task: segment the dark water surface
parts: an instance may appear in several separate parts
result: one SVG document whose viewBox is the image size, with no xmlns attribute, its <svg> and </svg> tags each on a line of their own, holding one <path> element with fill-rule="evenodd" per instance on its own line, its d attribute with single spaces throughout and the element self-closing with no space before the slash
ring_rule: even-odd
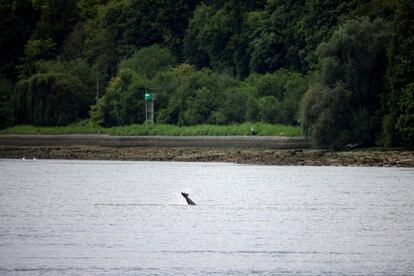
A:
<svg viewBox="0 0 414 276">
<path fill-rule="evenodd" d="M 357 274 L 362 275 L 414 275 L 414 170 L 397 168 L 307 167 L 281 167 L 204 163 L 35 160 L 0 160 L 0 275 L 230 275 L 249 275 L 254 273 L 269 275 Z M 199 206 L 187 206 L 180 191 L 186 191 Z"/>
</svg>

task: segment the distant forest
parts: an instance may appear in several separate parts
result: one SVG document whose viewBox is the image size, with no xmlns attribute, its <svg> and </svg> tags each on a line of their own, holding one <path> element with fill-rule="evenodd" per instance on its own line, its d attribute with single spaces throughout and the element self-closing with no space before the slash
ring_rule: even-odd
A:
<svg viewBox="0 0 414 276">
<path fill-rule="evenodd" d="M 0 0 L 0 129 L 21 123 L 42 126 L 66 125 L 88 118 L 91 123 L 107 127 L 142 123 L 146 120 L 144 94 L 148 91 L 156 94 L 156 123 L 178 125 L 215 124 L 235 124 L 247 122 L 261 122 L 302 126 L 304 133 L 319 147 L 339 148 L 349 143 L 356 143 L 363 146 L 414 146 L 414 0 L 204 0 Z"/>
</svg>

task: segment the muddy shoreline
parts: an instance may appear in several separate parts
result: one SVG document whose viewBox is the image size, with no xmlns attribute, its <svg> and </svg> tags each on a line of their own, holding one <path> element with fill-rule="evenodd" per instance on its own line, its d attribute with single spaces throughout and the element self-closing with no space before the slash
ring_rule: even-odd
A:
<svg viewBox="0 0 414 276">
<path fill-rule="evenodd" d="M 0 158 L 13 159 L 69 159 L 92 160 L 176 161 L 197 162 L 226 162 L 246 164 L 273 165 L 342 166 L 381 166 L 414 167 L 414 151 L 392 150 L 385 151 L 376 149 L 355 149 L 351 151 L 327 151 L 310 149 L 310 143 L 303 137 L 246 136 L 202 136 L 184 137 L 162 136 L 130 136 L 86 135 L 0 135 Z"/>
<path fill-rule="evenodd" d="M 164 148 L 173 147 L 178 148 L 182 147 L 187 148 L 251 148 L 274 149 L 304 149 L 310 147 L 310 142 L 303 137 L 264 136 L 116 136 L 97 134 L 72 134 L 68 135 L 0 135 L 0 145 L 17 146 L 68 146 L 81 145 L 107 147 L 160 147 Z"/>
<path fill-rule="evenodd" d="M 209 162 L 227 162 L 245 164 L 272 165 L 326 166 L 353 166 L 414 167 L 414 151 L 403 151 L 391 150 L 387 151 L 367 149 L 359 149 L 345 152 L 304 149 L 268 149 L 254 148 L 250 149 L 242 148 L 233 148 L 191 147 L 110 147 L 83 145 L 45 146 L 12 146 L 0 145 L 0 158 L 24 159 L 67 159 L 90 160 L 121 160 L 164 161 Z"/>
</svg>

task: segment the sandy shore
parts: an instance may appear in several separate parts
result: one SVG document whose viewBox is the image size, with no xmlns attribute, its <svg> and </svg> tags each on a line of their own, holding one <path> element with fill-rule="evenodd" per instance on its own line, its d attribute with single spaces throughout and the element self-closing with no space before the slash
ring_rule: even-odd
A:
<svg viewBox="0 0 414 276">
<path fill-rule="evenodd" d="M 414 151 L 359 149 L 351 151 L 326 151 L 309 149 L 309 143 L 302 138 L 224 137 L 184 137 L 172 137 L 168 138 L 162 137 L 145 138 L 139 137 L 105 137 L 97 135 L 77 135 L 51 136 L 37 135 L 25 136 L 21 135 L 7 136 L 2 135 L 0 139 L 0 158 L 53 159 L 111 160 L 179 161 L 228 162 L 247 164 L 274 165 L 351 166 L 381 166 L 414 167 Z"/>
</svg>

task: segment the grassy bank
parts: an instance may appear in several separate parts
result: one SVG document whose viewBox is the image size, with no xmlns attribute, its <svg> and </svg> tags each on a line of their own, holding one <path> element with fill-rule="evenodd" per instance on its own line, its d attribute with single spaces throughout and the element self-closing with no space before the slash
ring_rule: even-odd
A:
<svg viewBox="0 0 414 276">
<path fill-rule="evenodd" d="M 250 130 L 253 126 L 259 136 L 285 136 L 291 137 L 303 135 L 300 127 L 295 127 L 283 125 L 273 125 L 261 123 L 246 123 L 238 125 L 206 125 L 186 126 L 164 125 L 157 125 L 153 127 L 147 127 L 144 125 L 133 125 L 107 128 L 90 126 L 87 122 L 82 122 L 64 127 L 39 127 L 27 125 L 22 125 L 9 128 L 0 131 L 0 134 L 86 134 L 104 134 L 122 136 L 145 136 L 149 135 L 172 136 L 219 136 L 242 135 L 250 135 Z"/>
</svg>

